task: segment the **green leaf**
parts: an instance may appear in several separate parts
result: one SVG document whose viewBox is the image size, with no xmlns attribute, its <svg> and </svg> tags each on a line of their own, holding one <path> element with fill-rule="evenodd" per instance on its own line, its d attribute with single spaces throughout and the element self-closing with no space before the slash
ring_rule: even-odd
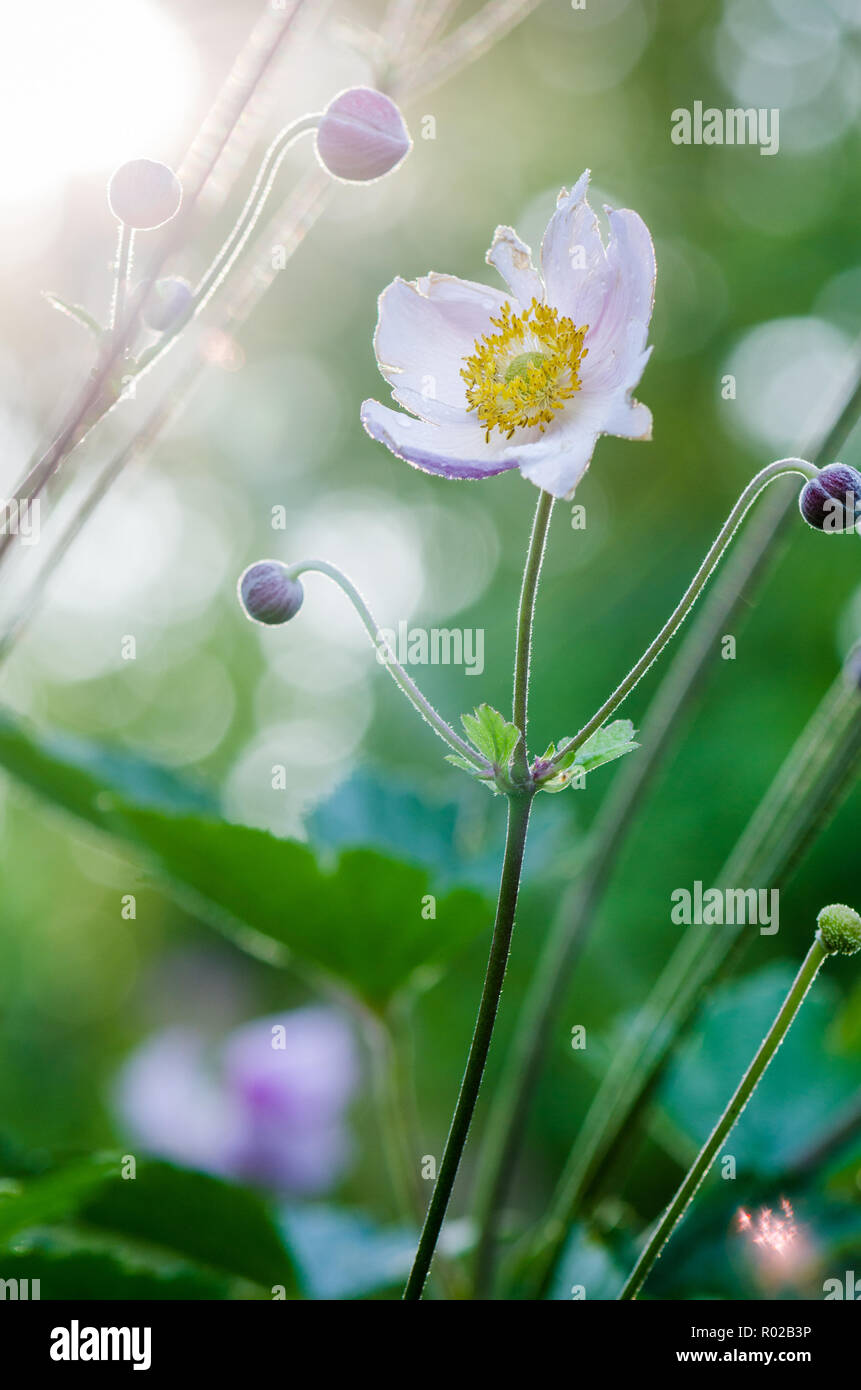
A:
<svg viewBox="0 0 861 1390">
<path fill-rule="evenodd" d="M 639 746 L 634 740 L 635 730 L 632 721 L 625 719 L 620 719 L 603 726 L 581 746 L 576 755 L 576 762 L 588 772 L 598 766 L 616 759 L 632 751 Z"/>
<path fill-rule="evenodd" d="M 18 1232 L 33 1227 L 56 1224 L 77 1213 L 83 1203 L 108 1177 L 118 1173 L 121 1157 L 113 1155 L 98 1155 L 25 1182 L 9 1179 L 0 1182 L 0 1247 L 6 1246 Z"/>
<path fill-rule="evenodd" d="M 189 1171 L 162 1161 L 139 1161 L 135 1178 L 114 1177 L 81 1208 L 81 1220 L 110 1233 L 145 1241 L 196 1263 L 267 1287 L 283 1285 L 289 1298 L 298 1296 L 299 1291 L 293 1263 L 284 1240 L 264 1201 L 254 1192 L 202 1173 Z"/>
<path fill-rule="evenodd" d="M 71 318 L 84 328 L 96 338 L 100 339 L 104 331 L 101 325 L 81 306 L 67 302 L 52 292 L 43 291 L 43 296 L 53 307 L 66 316 Z"/>
<path fill-rule="evenodd" d="M 460 755 L 456 754 L 445 755 L 445 760 L 457 767 L 467 772 L 480 781 L 492 781 L 493 775 L 491 770 L 484 771 Z"/>
<path fill-rule="evenodd" d="M 601 765 L 612 761 L 636 749 L 639 745 L 633 739 L 634 727 L 630 720 L 617 720 L 601 728 L 578 748 L 564 751 L 573 740 L 570 736 L 560 741 L 559 748 L 563 755 L 556 765 L 558 770 L 557 775 L 542 784 L 542 790 L 552 792 L 562 791 L 573 781 L 578 770 L 586 773 Z M 545 758 L 553 756 L 553 744 L 551 744 Z"/>
<path fill-rule="evenodd" d="M 473 715 L 465 714 L 461 716 L 463 726 L 469 739 L 481 754 L 496 766 L 503 770 L 507 767 L 512 754 L 520 739 L 520 732 L 513 723 L 506 721 L 502 715 L 484 702 L 476 708 Z"/>
<path fill-rule="evenodd" d="M 422 917 L 423 900 L 434 891 L 428 872 L 371 850 L 345 850 L 332 866 L 320 866 L 311 848 L 247 827 L 189 817 L 178 818 L 129 809 L 124 819 L 133 837 L 145 845 L 163 874 L 182 892 L 191 892 L 193 905 L 228 929 L 246 925 L 303 961 L 349 985 L 373 1008 L 383 1010 L 397 992 L 413 983 L 418 970 L 443 966 L 491 922 L 493 913 L 483 896 L 473 890 L 455 889 L 436 897 L 435 918 Z"/>
<path fill-rule="evenodd" d="M 3 1255 L 3 1278 L 28 1281 L 28 1296 L 33 1297 L 32 1281 L 39 1280 L 38 1296 L 42 1300 L 224 1300 L 231 1297 L 231 1283 L 224 1278 L 161 1256 L 157 1252 L 116 1247 L 109 1242 L 94 1241 L 76 1232 L 38 1230 Z"/>
<path fill-rule="evenodd" d="M 141 1241 L 151 1250 L 158 1249 L 160 1261 L 207 1267 L 231 1279 L 243 1279 L 266 1287 L 283 1286 L 288 1297 L 301 1296 L 293 1263 L 282 1235 L 264 1201 L 256 1193 L 214 1177 L 150 1159 L 137 1163 L 135 1177 L 122 1177 L 123 1158 L 117 1153 L 75 1162 L 28 1181 L 9 1181 L 0 1187 L 0 1250 L 22 1249 L 22 1234 L 78 1223 L 104 1240 L 120 1241 L 127 1247 Z"/>
<path fill-rule="evenodd" d="M 0 711 L 0 764 L 42 796 L 101 829 L 114 829 L 114 810 L 119 801 L 170 811 L 189 811 L 216 816 L 219 811 L 219 800 L 210 790 L 154 762 L 119 748 L 107 747 L 63 733 L 53 732 L 37 735 L 27 723 L 6 711 Z"/>
<path fill-rule="evenodd" d="M 443 967 L 492 921 L 492 909 L 483 895 L 473 890 L 455 889 L 436 897 L 435 918 L 422 916 L 423 901 L 437 887 L 426 870 L 370 850 L 347 850 L 333 864 L 320 862 L 309 846 L 196 813 L 204 794 L 148 763 L 77 740 L 37 737 L 26 725 L 6 715 L 0 722 L 0 763 L 40 793 L 76 816 L 121 839 L 163 878 L 178 898 L 231 935 L 245 948 L 273 958 L 272 943 L 352 988 L 372 1008 L 384 1009 L 396 993 Z"/>
</svg>

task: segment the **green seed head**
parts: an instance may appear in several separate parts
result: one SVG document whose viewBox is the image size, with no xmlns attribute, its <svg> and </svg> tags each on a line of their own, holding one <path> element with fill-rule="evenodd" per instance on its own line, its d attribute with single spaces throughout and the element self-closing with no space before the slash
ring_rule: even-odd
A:
<svg viewBox="0 0 861 1390">
<path fill-rule="evenodd" d="M 529 367 L 540 367 L 545 359 L 545 355 L 539 351 L 529 351 L 520 354 L 511 361 L 504 373 L 504 382 L 509 385 L 514 379 L 521 377 L 528 381 Z"/>
<path fill-rule="evenodd" d="M 819 913 L 817 919 L 817 936 L 824 948 L 830 953 L 853 954 L 861 950 L 861 915 L 852 908 L 844 904 L 833 904 L 823 908 Z"/>
</svg>

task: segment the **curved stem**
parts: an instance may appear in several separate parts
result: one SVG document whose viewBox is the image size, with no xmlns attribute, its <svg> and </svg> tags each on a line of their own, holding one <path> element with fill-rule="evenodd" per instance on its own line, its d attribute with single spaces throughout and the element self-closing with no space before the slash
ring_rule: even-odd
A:
<svg viewBox="0 0 861 1390">
<path fill-rule="evenodd" d="M 514 756 L 513 770 L 523 781 L 528 770 L 527 737 L 527 714 L 533 620 L 538 583 L 542 566 L 547 536 L 554 500 L 551 494 L 541 490 L 536 508 L 523 578 L 517 619 L 512 721 L 522 734 Z"/>
<path fill-rule="evenodd" d="M 317 129 L 322 113 L 313 113 L 298 119 L 280 131 L 265 153 L 253 185 L 237 221 L 195 290 L 195 313 L 200 311 L 229 271 L 249 238 L 267 202 L 284 158 L 298 138 Z"/>
<path fill-rule="evenodd" d="M 288 152 L 301 136 L 316 130 L 320 120 L 320 113 L 314 113 L 298 119 L 283 129 L 272 142 L 264 155 L 248 197 L 236 222 L 195 289 L 192 307 L 187 316 L 172 329 L 164 333 L 154 345 L 140 356 L 136 375 L 140 376 L 149 371 L 169 348 L 190 320 L 200 314 L 229 273 L 249 239 L 268 201 L 281 166 Z"/>
<path fill-rule="evenodd" d="M 218 96 L 214 110 L 220 118 L 218 137 L 213 141 L 197 177 L 183 199 L 183 206 L 170 234 L 162 241 L 148 263 L 144 277 L 146 281 L 155 281 L 169 258 L 179 247 L 193 212 L 239 122 L 293 26 L 301 10 L 301 3 L 287 11 L 273 28 L 270 36 L 262 46 L 253 34 L 247 51 L 249 61 L 240 79 L 235 68 Z M 21 501 L 31 502 L 40 495 L 57 470 L 98 421 L 110 412 L 115 402 L 104 405 L 103 396 L 115 367 L 129 346 L 143 301 L 140 300 L 135 315 L 129 317 L 82 386 L 59 431 L 46 449 L 33 460 L 14 488 L 13 495 Z M 0 536 L 0 565 L 4 561 L 13 539 L 12 530 Z"/>
<path fill-rule="evenodd" d="M 459 736 L 437 712 L 397 660 L 391 646 L 385 638 L 365 601 L 355 586 L 344 573 L 335 566 L 323 560 L 299 561 L 286 567 L 289 577 L 295 579 L 306 572 L 318 572 L 332 580 L 342 591 L 352 604 L 384 664 L 395 682 L 420 714 L 443 740 L 461 757 L 465 758 L 480 771 L 491 773 L 490 764 Z"/>
<path fill-rule="evenodd" d="M 724 1142 L 745 1108 L 779 1047 L 828 953 L 817 937 L 812 944 L 775 1019 L 726 1107 L 682 1182 L 646 1245 L 619 1296 L 620 1300 L 635 1300 L 650 1271 L 699 1188 Z"/>
<path fill-rule="evenodd" d="M 734 506 L 677 607 L 638 661 L 600 708 L 574 737 L 560 748 L 550 761 L 552 769 L 565 756 L 581 746 L 597 731 L 637 684 L 684 621 L 705 586 L 749 508 L 764 489 L 777 478 L 796 473 L 812 480 L 820 471 L 812 464 L 795 458 L 780 460 L 767 465 L 749 482 Z"/>
<path fill-rule="evenodd" d="M 636 758 L 626 759 L 599 809 L 580 875 L 562 902 L 536 967 L 493 1100 L 476 1177 L 478 1215 L 484 1282 L 490 1279 L 496 1225 L 517 1165 L 533 1095 L 549 1045 L 553 1021 L 570 984 L 571 974 L 591 932 L 597 907 L 611 879 L 631 827 L 670 748 L 677 740 L 706 672 L 708 660 L 720 635 L 728 630 L 775 559 L 775 536 L 784 539 L 795 498 L 781 496 L 758 515 L 722 572 L 650 704 L 640 735 L 641 748 Z M 861 405 L 861 376 L 857 369 L 839 412 L 827 431 L 811 442 L 809 451 L 819 468 L 831 462 L 854 425 Z"/>
<path fill-rule="evenodd" d="M 496 916 L 484 984 L 468 1059 L 433 1193 L 426 1216 L 414 1262 L 403 1296 L 408 1302 L 420 1299 L 438 1241 L 478 1097 L 501 995 L 514 922 L 532 795 L 509 795 L 507 832 Z"/>
</svg>

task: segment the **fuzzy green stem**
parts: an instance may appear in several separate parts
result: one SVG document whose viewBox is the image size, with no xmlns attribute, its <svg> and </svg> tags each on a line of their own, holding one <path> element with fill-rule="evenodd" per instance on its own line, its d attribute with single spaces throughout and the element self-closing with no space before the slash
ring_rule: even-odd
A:
<svg viewBox="0 0 861 1390">
<path fill-rule="evenodd" d="M 248 241 L 264 210 L 285 157 L 300 137 L 316 130 L 321 118 L 317 112 L 296 120 L 282 130 L 271 143 L 264 155 L 248 197 L 233 227 L 196 287 L 188 315 L 161 336 L 155 344 L 139 357 L 137 372 L 138 377 L 150 371 L 168 350 L 190 320 L 200 314 L 229 274 Z"/>
<path fill-rule="evenodd" d="M 483 988 L 471 1046 L 443 1157 L 412 1270 L 404 1292 L 404 1299 L 412 1301 L 420 1299 L 443 1223 L 479 1093 L 500 1001 L 513 928 L 531 806 L 534 794 L 532 787 L 509 792 L 506 840 L 494 928 Z M 522 735 L 513 764 L 525 782 L 528 766 L 526 743 L 529 681 L 535 601 L 554 498 L 542 491 L 539 496 L 528 548 L 517 615 L 512 715 Z"/>
<path fill-rule="evenodd" d="M 342 591 L 351 603 L 393 679 L 418 712 L 444 741 L 461 757 L 467 759 L 480 771 L 490 771 L 490 765 L 467 743 L 461 739 L 429 702 L 396 658 L 393 650 L 381 631 L 368 606 L 356 587 L 343 572 L 328 562 L 314 559 L 298 562 L 286 567 L 288 575 L 292 580 L 307 572 L 318 572 L 332 580 Z"/>
<path fill-rule="evenodd" d="M 664 969 L 607 1072 L 575 1140 L 547 1216 L 530 1245 L 527 1280 L 540 1296 L 548 1289 L 567 1237 L 599 1174 L 655 1084 L 675 1044 L 693 1018 L 704 992 L 720 971 L 726 971 L 746 944 L 743 928 L 737 926 L 705 941 L 698 932 L 686 932 Z M 861 711 L 858 692 L 841 673 L 791 751 L 715 882 L 729 886 L 747 882 L 783 887 L 791 865 L 811 843 L 825 819 L 854 780 L 861 757 Z M 791 807 L 796 812 L 785 826 L 785 813 Z"/>
<path fill-rule="evenodd" d="M 585 855 L 580 851 L 576 882 L 566 894 L 541 953 L 494 1096 L 480 1155 L 476 1187 L 480 1236 L 479 1269 L 485 1288 L 490 1282 L 497 1225 L 522 1148 L 530 1106 L 548 1047 L 554 1020 L 595 921 L 597 909 L 627 841 L 628 833 L 670 748 L 678 740 L 721 634 L 732 630 L 733 621 L 750 602 L 753 585 L 759 584 L 777 557 L 776 536 L 785 537 L 796 497 L 788 492 L 763 508 L 733 552 L 692 624 L 649 707 L 640 735 L 641 748 L 636 758 L 625 760 L 598 812 Z M 826 431 L 813 437 L 802 453 L 810 453 L 819 468 L 833 460 L 856 421 L 861 404 L 861 375 L 856 369 L 838 414 Z M 855 356 L 861 355 L 861 339 Z"/>
<path fill-rule="evenodd" d="M 714 571 L 747 512 L 761 492 L 777 478 L 796 473 L 808 479 L 815 478 L 819 471 L 814 464 L 793 458 L 779 460 L 766 466 L 748 483 L 734 506 L 677 607 L 638 661 L 604 703 L 581 730 L 558 750 L 551 761 L 552 768 L 565 756 L 581 746 L 598 730 L 634 688 L 681 626 Z"/>
<path fill-rule="evenodd" d="M 437 1244 L 468 1135 L 482 1080 L 500 1000 L 514 923 L 532 795 L 509 795 L 507 833 L 495 922 L 482 994 L 467 1062 L 438 1174 L 426 1216 L 413 1266 L 404 1291 L 405 1301 L 420 1300 Z"/>
<path fill-rule="evenodd" d="M 813 942 L 778 1013 L 732 1097 L 687 1173 L 641 1254 L 619 1296 L 620 1300 L 635 1300 L 653 1266 L 706 1176 L 723 1144 L 750 1100 L 757 1086 L 786 1035 L 828 952 L 817 937 Z"/>
<path fill-rule="evenodd" d="M 515 665 L 512 721 L 522 734 L 514 756 L 513 769 L 515 777 L 521 782 L 525 780 L 528 768 L 527 737 L 527 716 L 533 621 L 536 597 L 554 500 L 551 494 L 541 490 L 536 508 L 521 588 L 516 631 Z"/>
</svg>

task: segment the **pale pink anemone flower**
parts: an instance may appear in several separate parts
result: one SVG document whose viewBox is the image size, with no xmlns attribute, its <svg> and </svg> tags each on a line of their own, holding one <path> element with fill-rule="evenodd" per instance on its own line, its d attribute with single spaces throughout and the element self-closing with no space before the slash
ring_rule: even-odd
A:
<svg viewBox="0 0 861 1390">
<path fill-rule="evenodd" d="M 611 234 L 606 249 L 587 197 L 588 169 L 570 193 L 563 189 L 542 240 L 540 274 L 532 262 L 531 252 L 510 227 L 498 227 L 487 258 L 507 283 L 509 292 L 433 272 L 415 282 L 393 281 L 380 296 L 375 351 L 380 370 L 408 415 L 370 399 L 363 403 L 361 417 L 367 433 L 417 469 L 451 478 L 476 480 L 518 467 L 525 478 L 557 497 L 570 496 L 588 468 L 599 435 L 609 434 L 631 439 L 651 438 L 650 409 L 631 398 L 652 350 L 646 346 L 653 305 L 656 270 L 654 248 L 647 228 L 637 212 L 607 209 Z"/>
</svg>

